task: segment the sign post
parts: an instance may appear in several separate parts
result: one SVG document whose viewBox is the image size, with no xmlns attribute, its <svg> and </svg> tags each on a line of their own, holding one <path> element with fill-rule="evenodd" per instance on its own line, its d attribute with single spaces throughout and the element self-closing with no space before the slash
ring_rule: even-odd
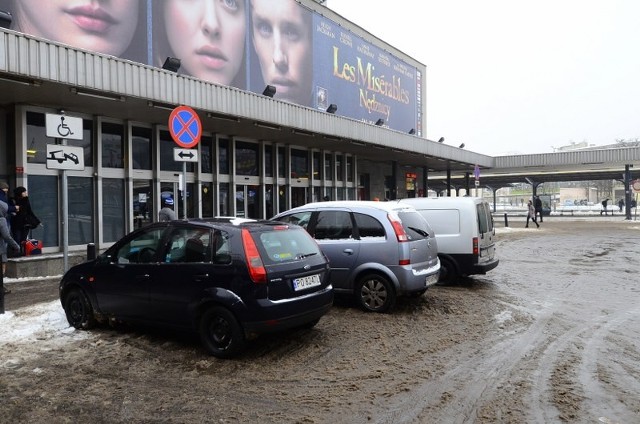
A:
<svg viewBox="0 0 640 424">
<path fill-rule="evenodd" d="M 182 205 L 183 215 L 186 220 L 187 217 L 187 197 L 186 162 L 198 162 L 197 150 L 190 150 L 196 147 L 200 140 L 202 132 L 202 126 L 198 115 L 193 109 L 187 106 L 177 106 L 171 113 L 169 119 L 169 130 L 173 140 L 181 149 L 174 149 L 174 160 L 183 162 L 182 195 Z"/>
<path fill-rule="evenodd" d="M 61 222 L 63 253 L 63 272 L 68 271 L 68 191 L 67 170 L 84 170 L 84 149 L 80 147 L 67 146 L 67 139 L 83 140 L 83 131 L 82 118 L 66 117 L 63 110 L 60 115 L 50 114 L 46 114 L 46 135 L 53 138 L 61 139 L 61 144 L 47 145 L 47 158 L 46 165 L 47 169 L 56 169 L 61 170 L 61 206 L 62 218 Z"/>
</svg>

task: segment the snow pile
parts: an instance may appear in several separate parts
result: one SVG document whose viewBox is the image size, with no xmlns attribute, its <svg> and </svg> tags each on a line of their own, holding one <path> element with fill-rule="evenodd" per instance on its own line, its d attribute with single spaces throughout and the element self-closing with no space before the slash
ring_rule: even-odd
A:
<svg viewBox="0 0 640 424">
<path fill-rule="evenodd" d="M 73 334 L 73 339 L 83 338 L 87 337 L 87 333 L 75 331 L 75 328 L 69 326 L 63 309 L 58 299 L 47 303 L 41 303 L 14 311 L 8 311 L 4 314 L 0 314 L 0 346 L 11 343 L 31 343 L 40 340 L 53 340 L 58 339 L 60 344 L 64 344 L 68 341 L 68 337 L 57 337 L 60 336 Z M 0 351 L 4 350 L 0 347 Z"/>
</svg>

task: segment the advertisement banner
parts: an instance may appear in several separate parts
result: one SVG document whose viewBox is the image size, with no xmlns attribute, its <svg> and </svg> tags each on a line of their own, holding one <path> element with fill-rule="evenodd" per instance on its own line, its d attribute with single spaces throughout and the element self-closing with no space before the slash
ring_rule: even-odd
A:
<svg viewBox="0 0 640 424">
<path fill-rule="evenodd" d="M 325 111 L 332 104 L 337 106 L 337 114 L 370 123 L 378 123 L 395 130 L 422 135 L 422 76 L 419 70 L 340 25 L 292 0 L 237 0 L 220 2 L 207 0 L 119 0 L 100 2 L 85 0 L 54 1 L 26 0 L 0 0 L 0 10 L 11 12 L 13 17 L 11 29 L 90 51 L 107 54 L 161 68 L 168 57 L 180 59 L 179 73 L 215 83 L 262 93 L 268 84 L 276 88 L 274 98 Z"/>
</svg>

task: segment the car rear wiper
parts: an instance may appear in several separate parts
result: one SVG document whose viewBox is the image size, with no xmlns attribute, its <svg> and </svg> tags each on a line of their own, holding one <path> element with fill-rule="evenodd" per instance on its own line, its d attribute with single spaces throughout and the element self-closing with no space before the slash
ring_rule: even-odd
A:
<svg viewBox="0 0 640 424">
<path fill-rule="evenodd" d="M 305 254 L 301 253 L 296 256 L 296 258 L 301 259 L 303 259 L 317 254 L 317 252 L 313 252 Z"/>
<path fill-rule="evenodd" d="M 429 237 L 429 234 L 425 231 L 421 229 L 409 226 L 408 228 L 414 231 L 424 237 Z"/>
</svg>

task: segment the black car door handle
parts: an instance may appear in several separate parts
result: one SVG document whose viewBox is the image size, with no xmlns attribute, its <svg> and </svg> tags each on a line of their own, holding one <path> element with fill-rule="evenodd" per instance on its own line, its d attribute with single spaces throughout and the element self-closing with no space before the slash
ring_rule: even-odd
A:
<svg viewBox="0 0 640 424">
<path fill-rule="evenodd" d="M 150 274 L 140 274 L 142 275 L 137 275 L 136 278 L 137 281 L 145 281 L 149 279 L 150 278 Z"/>
</svg>

